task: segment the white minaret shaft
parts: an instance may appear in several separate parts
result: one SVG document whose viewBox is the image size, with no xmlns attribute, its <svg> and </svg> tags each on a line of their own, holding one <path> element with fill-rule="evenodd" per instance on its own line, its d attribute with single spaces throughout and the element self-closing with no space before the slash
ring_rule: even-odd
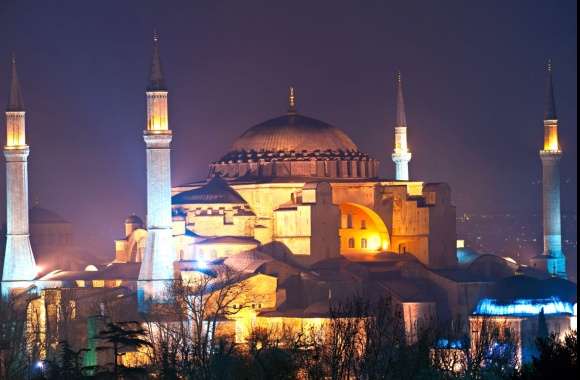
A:
<svg viewBox="0 0 580 380">
<path fill-rule="evenodd" d="M 396 108 L 395 141 L 395 147 L 392 155 L 392 159 L 396 167 L 396 180 L 405 181 L 409 181 L 409 171 L 408 164 L 412 157 L 412 155 L 408 148 L 407 141 L 407 129 L 406 116 L 403 93 L 401 73 L 397 71 L 396 84 L 397 97 Z"/>
<path fill-rule="evenodd" d="M 4 283 L 2 287 L 3 295 L 11 288 L 25 286 L 22 282 L 31 281 L 36 277 L 37 273 L 35 261 L 30 244 L 29 233 L 28 175 L 27 162 L 29 150 L 25 137 L 25 111 L 17 74 L 15 57 L 12 57 L 12 76 L 9 102 L 6 112 L 7 139 L 4 148 L 4 154 L 6 161 L 7 234 L 2 279 Z"/>
<path fill-rule="evenodd" d="M 168 127 L 167 98 L 168 92 L 165 85 L 160 61 L 158 36 L 155 32 L 153 40 L 153 55 L 149 85 L 146 90 L 147 102 L 147 126 L 144 132 L 144 138 L 146 146 L 147 184 L 147 229 L 148 233 L 146 249 L 141 265 L 139 280 L 147 282 L 143 287 L 146 298 L 159 300 L 168 281 L 174 278 L 173 264 L 176 259 L 173 247 L 172 236 L 170 146 L 172 138 L 172 132 Z"/>
<path fill-rule="evenodd" d="M 533 265 L 548 272 L 553 275 L 566 278 L 566 259 L 562 247 L 561 218 L 560 189 L 560 173 L 559 164 L 562 154 L 559 143 L 558 134 L 558 120 L 555 103 L 552 75 L 552 65 L 549 61 L 544 120 L 544 140 L 543 149 L 539 152 L 542 163 L 542 188 L 543 234 L 543 254 L 532 258 Z"/>
</svg>

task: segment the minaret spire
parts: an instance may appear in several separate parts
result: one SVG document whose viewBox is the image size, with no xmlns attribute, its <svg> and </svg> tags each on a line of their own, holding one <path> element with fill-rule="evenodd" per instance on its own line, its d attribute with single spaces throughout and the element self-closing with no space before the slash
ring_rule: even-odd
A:
<svg viewBox="0 0 580 380">
<path fill-rule="evenodd" d="M 288 112 L 290 114 L 296 114 L 297 112 L 296 103 L 296 99 L 295 88 L 292 86 L 289 87 L 288 101 L 289 105 Z"/>
<path fill-rule="evenodd" d="M 34 280 L 37 274 L 36 266 L 30 243 L 29 234 L 28 174 L 27 163 L 29 152 L 29 147 L 26 143 L 25 130 L 25 112 L 16 69 L 16 59 L 12 55 L 12 74 L 9 100 L 6 110 L 6 143 L 4 147 L 4 154 L 6 162 L 6 216 L 7 226 L 6 241 L 2 279 L 2 296 L 8 296 L 11 289 L 29 286 L 29 281 Z"/>
<path fill-rule="evenodd" d="M 544 120 L 556 120 L 557 116 L 554 93 L 552 73 L 553 69 L 551 59 L 549 59 L 547 65 L 547 75 L 546 94 L 544 116 Z"/>
<path fill-rule="evenodd" d="M 407 139 L 407 124 L 406 115 L 403 92 L 402 76 L 400 71 L 397 71 L 396 76 L 396 111 L 395 134 L 395 145 L 392 157 L 396 167 L 396 180 L 407 181 L 409 180 L 409 173 L 408 164 L 412 157 L 412 155 L 408 148 Z"/>
<path fill-rule="evenodd" d="M 147 88 L 148 91 L 162 91 L 166 90 L 166 88 L 163 74 L 160 56 L 159 45 L 159 35 L 156 29 L 154 29 L 153 36 L 153 50 L 151 67 L 149 84 Z"/>
<path fill-rule="evenodd" d="M 9 100 L 7 110 L 15 112 L 20 111 L 24 111 L 24 107 L 22 94 L 18 78 L 16 61 L 16 57 L 13 52 L 11 60 L 11 82 Z"/>
<path fill-rule="evenodd" d="M 566 278 L 566 258 L 562 249 L 560 187 L 560 162 L 562 155 L 559 143 L 558 132 L 558 122 L 555 103 L 554 89 L 552 76 L 553 72 L 552 63 L 549 59 L 547 66 L 546 100 L 544 114 L 544 140 L 543 149 L 539 152 L 542 164 L 542 199 L 543 221 L 543 254 L 533 257 L 531 262 L 534 267 L 541 269 L 555 276 Z"/>
<path fill-rule="evenodd" d="M 407 125 L 405 107 L 403 92 L 402 77 L 401 72 L 397 70 L 396 79 L 397 94 L 396 113 L 396 127 L 406 127 Z"/>
</svg>

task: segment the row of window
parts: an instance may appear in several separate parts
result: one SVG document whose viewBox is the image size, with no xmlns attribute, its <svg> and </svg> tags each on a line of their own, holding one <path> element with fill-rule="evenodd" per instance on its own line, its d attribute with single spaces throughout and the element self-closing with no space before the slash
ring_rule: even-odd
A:
<svg viewBox="0 0 580 380">
<path fill-rule="evenodd" d="M 343 228 L 347 228 L 352 229 L 353 227 L 353 218 L 352 214 L 347 214 L 346 219 L 346 226 L 343 226 Z M 366 219 L 361 219 L 360 224 L 360 229 L 367 229 Z"/>
<path fill-rule="evenodd" d="M 366 238 L 361 238 L 360 243 L 360 248 L 364 249 L 368 248 L 368 243 Z M 348 241 L 348 248 L 352 249 L 356 248 L 355 239 L 353 238 L 349 238 Z"/>
</svg>

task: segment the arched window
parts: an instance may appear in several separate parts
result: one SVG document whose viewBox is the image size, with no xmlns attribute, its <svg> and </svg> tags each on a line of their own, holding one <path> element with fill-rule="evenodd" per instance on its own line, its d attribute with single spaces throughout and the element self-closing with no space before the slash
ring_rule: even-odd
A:
<svg viewBox="0 0 580 380">
<path fill-rule="evenodd" d="M 350 238 L 348 241 L 348 247 L 352 249 L 353 248 L 355 248 L 355 242 L 354 238 Z"/>
<path fill-rule="evenodd" d="M 363 229 L 363 230 L 367 228 L 366 221 L 367 220 L 363 219 L 361 221 L 361 229 Z"/>
<path fill-rule="evenodd" d="M 367 240 L 366 238 L 362 238 L 361 241 L 361 248 L 366 249 L 367 247 Z"/>
</svg>

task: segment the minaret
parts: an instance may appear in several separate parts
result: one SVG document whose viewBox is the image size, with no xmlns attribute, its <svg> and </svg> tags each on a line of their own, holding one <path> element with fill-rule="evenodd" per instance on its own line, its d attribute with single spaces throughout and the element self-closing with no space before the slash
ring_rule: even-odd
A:
<svg viewBox="0 0 580 380">
<path fill-rule="evenodd" d="M 6 111 L 6 117 L 7 139 L 4 148 L 4 154 L 6 161 L 7 234 L 2 279 L 3 283 L 2 290 L 4 296 L 12 288 L 26 286 L 26 282 L 34 279 L 37 274 L 36 266 L 30 243 L 29 234 L 28 174 L 27 165 L 29 150 L 25 137 L 25 112 L 16 69 L 16 58 L 12 56 L 12 74 L 9 101 Z"/>
<path fill-rule="evenodd" d="M 559 164 L 562 154 L 558 139 L 558 120 L 555 103 L 552 75 L 552 65 L 550 60 L 547 67 L 547 81 L 544 117 L 544 145 L 540 153 L 542 165 L 543 229 L 543 254 L 532 258 L 532 265 L 549 273 L 567 279 L 566 260 L 562 248 L 561 221 L 560 190 L 560 175 Z"/>
<path fill-rule="evenodd" d="M 403 181 L 409 181 L 409 173 L 408 164 L 411 159 L 412 155 L 408 148 L 407 141 L 407 128 L 406 117 L 403 93 L 401 73 L 397 71 L 396 80 L 396 89 L 397 93 L 396 112 L 395 137 L 395 147 L 392 155 L 392 159 L 396 166 L 396 180 Z"/>
<path fill-rule="evenodd" d="M 146 146 L 147 184 L 147 229 L 148 233 L 145 253 L 141 265 L 139 276 L 145 298 L 157 301 L 164 299 L 163 294 L 169 280 L 173 280 L 174 276 L 173 264 L 176 259 L 172 239 L 171 193 L 170 146 L 172 138 L 172 132 L 168 127 L 167 97 L 168 92 L 164 82 L 159 51 L 159 35 L 154 32 L 153 41 L 153 53 L 149 85 L 146 90 L 147 104 L 147 125 L 143 135 Z"/>
</svg>

